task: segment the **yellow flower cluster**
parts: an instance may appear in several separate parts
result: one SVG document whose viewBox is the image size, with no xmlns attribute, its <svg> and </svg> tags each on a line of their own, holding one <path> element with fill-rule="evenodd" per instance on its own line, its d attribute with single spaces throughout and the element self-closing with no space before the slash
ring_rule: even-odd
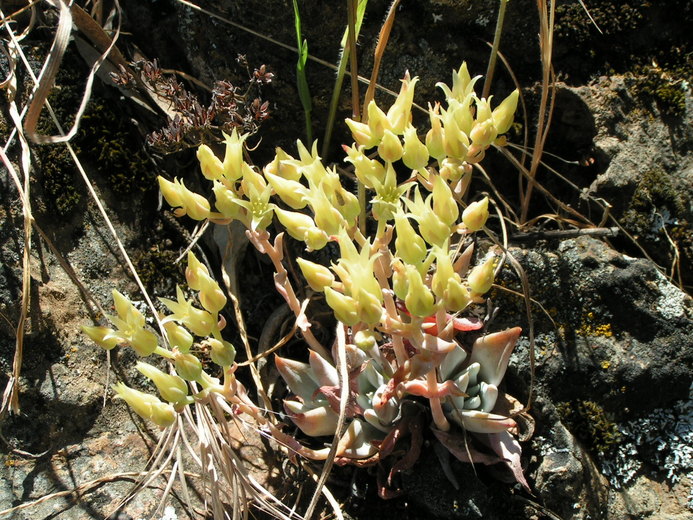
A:
<svg viewBox="0 0 693 520">
<path fill-rule="evenodd" d="M 491 99 L 478 98 L 465 63 L 453 75 L 452 88 L 439 83 L 446 97 L 446 106 L 428 106 L 430 127 L 424 135 L 412 125 L 412 107 L 417 78 L 404 77 L 399 95 L 386 113 L 373 101 L 367 106 L 367 121 L 346 120 L 355 142 L 343 149 L 361 186 L 372 194 L 368 209 L 343 184 L 335 168 L 323 165 L 315 142 L 310 150 L 299 141 L 297 158 L 278 147 L 274 159 L 261 170 L 244 160 L 246 135 L 226 134 L 224 159 L 217 157 L 208 145 L 199 146 L 197 154 L 203 176 L 213 184 L 214 203 L 187 188 L 182 180 L 158 178 L 162 194 L 178 215 L 225 224 L 235 219 L 243 223 L 254 246 L 270 256 L 279 274 L 282 270 L 281 234 L 272 246 L 267 229 L 272 223 L 305 245 L 308 251 L 323 249 L 329 241 L 339 244 L 339 258 L 328 267 L 299 257 L 298 264 L 311 290 L 323 293 L 337 320 L 354 329 L 354 342 L 374 349 L 383 334 L 392 336 L 398 362 L 407 360 L 402 338 L 419 351 L 450 348 L 451 314 L 462 312 L 471 302 L 480 302 L 493 283 L 496 259 L 492 257 L 470 269 L 473 246 L 462 248 L 465 236 L 483 229 L 489 214 L 487 198 L 464 204 L 473 166 L 481 160 L 490 145 L 504 143 L 502 136 L 511 126 L 518 99 L 517 90 L 492 110 Z M 144 318 L 121 293 L 114 292 L 118 316 L 109 318 L 116 328 L 85 327 L 85 332 L 100 346 L 130 345 L 142 356 L 156 353 L 172 360 L 178 375 L 167 374 L 142 363 L 138 368 L 156 384 L 167 404 L 157 404 L 158 399 L 120 385 L 115 390 L 141 415 L 163 426 L 172 421 L 170 412 L 190 403 L 187 381 L 201 384 L 203 392 L 222 391 L 218 381 L 205 374 L 198 358 L 189 352 L 196 336 L 201 337 L 213 361 L 227 370 L 234 365 L 235 349 L 220 336 L 225 322 L 218 316 L 228 300 L 203 264 L 190 253 L 186 275 L 189 287 L 198 293 L 200 309 L 178 287 L 176 300 L 160 299 L 172 314 L 161 319 L 172 351 L 157 346 L 157 337 L 144 327 Z M 274 281 L 298 319 L 302 311 L 285 272 Z M 369 237 L 359 230 L 368 229 L 362 218 L 371 218 L 377 230 Z M 367 155 L 369 149 L 376 149 L 377 154 Z M 431 333 L 434 319 L 437 333 Z M 303 327 L 308 341 L 308 326 Z"/>
</svg>

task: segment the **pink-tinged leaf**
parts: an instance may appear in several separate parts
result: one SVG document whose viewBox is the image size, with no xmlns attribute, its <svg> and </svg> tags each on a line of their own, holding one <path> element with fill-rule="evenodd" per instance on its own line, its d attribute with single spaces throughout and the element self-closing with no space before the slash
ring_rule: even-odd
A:
<svg viewBox="0 0 693 520">
<path fill-rule="evenodd" d="M 457 259 L 454 264 L 453 267 L 456 273 L 457 273 L 463 278 L 464 278 L 468 270 L 471 259 L 473 254 L 474 248 L 474 243 L 471 243 L 465 250 Z"/>
<path fill-rule="evenodd" d="M 451 314 L 447 313 L 445 316 L 446 324 L 452 320 L 454 329 L 461 332 L 467 331 L 480 330 L 483 326 L 483 322 L 477 318 L 471 318 L 455 317 Z M 422 328 L 425 333 L 435 336 L 438 336 L 439 332 L 437 325 L 437 320 L 434 314 L 423 319 Z M 403 301 L 397 301 L 396 305 L 399 310 L 408 316 L 412 316 L 411 315 Z"/>
<path fill-rule="evenodd" d="M 407 394 L 412 395 L 420 396 L 428 398 L 443 398 L 450 395 L 466 397 L 468 395 L 458 387 L 453 381 L 449 380 L 442 383 L 438 383 L 434 391 L 430 390 L 426 381 L 420 380 L 415 380 L 402 383 L 403 388 Z"/>
<path fill-rule="evenodd" d="M 488 443 L 492 450 L 501 457 L 503 461 L 511 471 L 516 481 L 522 485 L 530 493 L 530 488 L 525 478 L 521 465 L 521 456 L 522 450 L 519 443 L 508 431 L 487 435 Z"/>
<path fill-rule="evenodd" d="M 460 461 L 468 463 L 480 463 L 486 465 L 492 465 L 503 461 L 501 458 L 493 454 L 481 452 L 474 448 L 467 438 L 463 434 L 454 432 L 446 432 L 432 428 L 433 433 L 442 445 L 454 456 Z"/>
<path fill-rule="evenodd" d="M 311 324 L 306 315 L 305 311 L 310 300 L 308 298 L 302 302 L 300 307 L 300 311 L 296 319 L 296 324 L 301 331 L 304 332 L 310 328 Z"/>
<path fill-rule="evenodd" d="M 339 441 L 336 456 L 354 459 L 367 459 L 376 454 L 378 450 L 374 443 L 376 437 L 381 433 L 366 423 L 358 419 L 354 419 L 349 425 Z"/>
<path fill-rule="evenodd" d="M 516 327 L 507 330 L 486 335 L 479 338 L 474 342 L 470 359 L 470 364 L 477 362 L 481 365 L 479 376 L 481 380 L 491 384 L 498 385 L 502 380 L 506 370 L 512 352 L 522 331 L 520 327 Z"/>
<path fill-rule="evenodd" d="M 339 378 L 337 370 L 334 366 L 314 351 L 309 351 L 309 363 L 313 373 L 316 378 L 319 385 L 322 386 L 338 386 L 339 382 Z"/>
<path fill-rule="evenodd" d="M 409 374 L 406 376 L 410 379 L 415 379 L 424 376 L 432 370 L 440 366 L 445 357 L 445 354 L 437 354 L 423 349 L 421 352 L 411 357 L 409 361 Z"/>
<path fill-rule="evenodd" d="M 516 423 L 513 419 L 500 415 L 473 410 L 462 410 L 451 413 L 451 418 L 462 425 L 467 431 L 478 433 L 497 433 L 516 427 Z"/>
<path fill-rule="evenodd" d="M 318 385 L 311 372 L 311 368 L 308 364 L 275 355 L 275 364 L 280 374 L 291 391 L 295 394 L 299 396 L 305 401 L 311 401 L 313 395 L 318 388 Z"/>
<path fill-rule="evenodd" d="M 478 330 L 483 327 L 483 322 L 477 318 L 454 318 L 453 321 L 455 330 L 460 331 L 469 331 Z"/>
<path fill-rule="evenodd" d="M 338 413 L 339 411 L 341 396 L 341 388 L 337 386 L 321 386 L 314 394 L 322 394 L 327 400 L 330 406 L 334 412 Z M 357 393 L 351 389 L 349 398 L 346 407 L 346 418 L 354 417 L 356 415 L 363 415 L 364 410 L 357 402 L 356 398 Z"/>
<path fill-rule="evenodd" d="M 457 331 L 461 332 L 478 330 L 483 327 L 483 322 L 477 318 L 461 318 L 459 317 L 455 318 L 450 314 L 446 314 L 446 324 L 452 320 L 453 328 Z M 423 320 L 422 328 L 426 333 L 437 336 L 439 333 L 435 316 L 430 316 Z"/>
<path fill-rule="evenodd" d="M 404 380 L 405 374 L 405 366 L 400 366 L 395 372 L 392 377 L 387 383 L 384 390 L 383 390 L 379 401 L 374 400 L 373 404 L 376 411 L 382 409 L 387 403 L 391 399 L 396 396 L 398 385 Z"/>
<path fill-rule="evenodd" d="M 314 460 L 326 460 L 327 456 L 329 452 L 329 448 L 325 448 L 318 450 L 313 450 L 304 446 L 292 436 L 281 431 L 273 425 L 269 426 L 272 437 L 281 445 L 287 448 L 289 458 L 292 463 L 297 463 L 297 455 Z"/>
<path fill-rule="evenodd" d="M 285 400 L 284 403 L 285 410 L 295 424 L 307 435 L 313 437 L 332 435 L 336 432 L 338 418 L 338 414 L 334 412 L 328 404 L 325 404 L 314 407 L 306 406 L 297 401 L 289 400 Z"/>
</svg>

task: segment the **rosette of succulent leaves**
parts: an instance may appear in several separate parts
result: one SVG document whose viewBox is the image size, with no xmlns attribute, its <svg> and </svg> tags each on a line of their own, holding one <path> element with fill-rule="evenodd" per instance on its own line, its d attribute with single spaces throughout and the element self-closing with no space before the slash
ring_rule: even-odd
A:
<svg viewBox="0 0 693 520">
<path fill-rule="evenodd" d="M 275 363 L 290 392 L 284 401 L 285 413 L 301 432 L 293 436 L 252 400 L 235 376 L 235 349 L 220 335 L 225 322 L 218 317 L 227 299 L 204 265 L 190 253 L 186 275 L 190 288 L 198 292 L 201 309 L 179 289 L 177 301 L 161 300 L 172 313 L 162 318 L 169 346 L 160 346 L 155 335 L 146 329 L 141 314 L 123 297 L 116 293 L 116 329 L 96 326 L 85 330 L 101 346 L 130 345 L 141 355 L 158 354 L 172 361 L 171 374 L 141 363 L 139 369 L 157 385 L 161 399 L 117 384 L 115 390 L 140 415 L 166 427 L 189 405 L 213 398 L 237 415 L 247 413 L 294 453 L 313 459 L 365 465 L 384 461 L 395 452 L 401 459 L 389 462 L 388 484 L 396 472 L 411 466 L 419 456 L 423 426 L 429 424 L 439 441 L 460 460 L 487 464 L 506 463 L 516 480 L 527 487 L 520 465 L 517 416 L 523 407 L 499 388 L 521 329 L 517 328 L 481 334 L 482 320 L 472 317 L 471 308 L 481 308 L 493 283 L 498 258 L 491 256 L 473 266 L 473 233 L 483 230 L 488 214 L 488 198 L 464 204 L 473 170 L 491 144 L 502 145 L 517 106 L 518 90 L 495 107 L 476 93 L 465 63 L 453 75 L 453 85 L 438 84 L 446 96 L 445 106 L 428 104 L 429 128 L 423 134 L 412 125 L 412 105 L 417 78 L 404 77 L 399 95 L 386 112 L 373 101 L 367 107 L 367 122 L 346 120 L 356 143 L 343 147 L 365 199 L 347 190 L 335 168 L 325 166 L 316 151 L 298 142 L 298 158 L 279 148 L 273 161 L 260 170 L 244 160 L 244 135 L 227 134 L 223 159 L 203 144 L 197 153 L 203 176 L 213 183 L 214 202 L 188 189 L 182 180 L 159 178 L 161 191 L 177 215 L 222 224 L 240 220 L 251 243 L 275 264 L 275 285 L 293 312 L 309 350 L 304 361 L 275 356 Z M 336 340 L 329 348 L 319 343 L 311 331 L 305 302 L 299 301 L 284 264 L 284 233 L 305 244 L 306 251 L 320 250 L 333 241 L 338 245 L 339 257 L 326 266 L 298 257 L 296 261 L 314 294 L 321 293 L 337 321 Z M 190 349 L 194 342 L 206 344 L 212 360 L 224 370 L 222 379 L 210 376 Z M 281 230 L 271 239 L 270 228 Z"/>
</svg>

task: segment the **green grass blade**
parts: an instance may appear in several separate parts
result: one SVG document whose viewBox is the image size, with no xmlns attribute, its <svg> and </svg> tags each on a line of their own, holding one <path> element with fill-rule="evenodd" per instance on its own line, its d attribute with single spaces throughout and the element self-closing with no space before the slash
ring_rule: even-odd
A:
<svg viewBox="0 0 693 520">
<path fill-rule="evenodd" d="M 337 74 L 330 103 L 328 118 L 323 141 L 322 153 L 321 154 L 323 158 L 327 158 L 333 130 L 335 122 L 338 103 L 350 55 L 350 49 L 348 45 L 348 27 L 346 28 L 340 44 L 341 48 L 340 60 L 337 69 Z M 368 2 L 368 0 L 359 0 L 357 7 L 355 25 L 355 39 L 359 39 L 358 38 Z"/>
<path fill-rule="evenodd" d="M 308 41 L 302 38 L 301 21 L 297 0 L 293 0 L 294 15 L 296 38 L 297 36 L 298 58 L 296 67 L 297 73 L 297 85 L 299 94 L 299 98 L 303 107 L 305 117 L 307 145 L 309 146 L 312 142 L 312 119 L 311 115 L 312 109 L 312 102 L 309 88 L 306 76 L 305 67 L 308 57 Z"/>
</svg>

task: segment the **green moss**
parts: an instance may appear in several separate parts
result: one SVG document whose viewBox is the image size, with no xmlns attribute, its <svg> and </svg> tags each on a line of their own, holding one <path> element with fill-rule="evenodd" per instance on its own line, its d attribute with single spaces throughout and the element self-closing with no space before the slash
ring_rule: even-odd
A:
<svg viewBox="0 0 693 520">
<path fill-rule="evenodd" d="M 64 145 L 46 145 L 36 149 L 35 154 L 39 159 L 41 167 L 42 186 L 48 196 L 44 201 L 48 204 L 46 209 L 52 207 L 61 216 L 68 216 L 79 204 L 82 199 L 82 191 L 76 188 L 77 176 L 72 158 Z"/>
<path fill-rule="evenodd" d="M 597 402 L 586 400 L 577 400 L 568 402 L 558 403 L 557 408 L 562 420 L 571 432 L 590 449 L 603 455 L 613 452 L 621 441 L 621 435 L 615 423 L 609 419 L 603 408 Z"/>
<path fill-rule="evenodd" d="M 89 172 L 95 171 L 117 195 L 127 195 L 145 191 L 156 186 L 154 173 L 143 150 L 143 138 L 134 133 L 122 110 L 118 111 L 112 102 L 103 98 L 96 87 L 81 121 L 79 130 L 72 142 L 73 148 Z M 39 183 L 44 189 L 45 210 L 67 216 L 75 210 L 84 196 L 84 190 L 75 165 L 64 144 L 33 146 L 33 154 L 37 158 Z M 72 126 L 76 110 L 82 99 L 84 82 L 87 72 L 83 62 L 69 49 L 48 99 L 65 131 Z M 36 128 L 40 134 L 49 135 L 57 134 L 57 128 L 45 109 Z"/>
<path fill-rule="evenodd" d="M 650 67 L 655 61 L 668 75 L 664 82 L 651 77 L 652 85 L 646 86 L 663 106 L 675 111 L 680 107 L 681 93 L 676 89 L 677 81 L 691 78 L 680 68 L 691 56 L 690 36 L 686 29 L 693 21 L 693 4 L 687 0 L 640 0 L 585 2 L 590 15 L 599 28 L 595 27 L 579 0 L 559 0 L 556 4 L 554 35 L 555 64 L 561 72 L 586 79 L 598 75 L 637 73 L 637 68 Z M 581 48 L 577 54 L 575 48 Z"/>
<path fill-rule="evenodd" d="M 615 36 L 627 31 L 638 29 L 645 21 L 647 9 L 652 5 L 648 0 L 631 0 L 627 2 L 617 1 L 603 1 L 589 6 L 589 14 L 605 36 Z M 588 17 L 583 6 L 578 1 L 559 4 L 556 9 L 554 33 L 557 37 L 572 41 L 576 43 L 594 45 L 595 33 L 596 29 Z"/>
<path fill-rule="evenodd" d="M 154 246 L 146 250 L 137 253 L 133 259 L 138 275 L 149 292 L 171 294 L 176 284 L 183 285 L 185 281 L 180 264 L 174 264 L 178 254 L 169 249 Z"/>
<path fill-rule="evenodd" d="M 671 265 L 676 260 L 683 266 L 682 271 L 685 283 L 690 274 L 689 270 L 693 257 L 693 238 L 690 233 L 689 214 L 684 190 L 678 189 L 672 182 L 668 173 L 659 167 L 643 174 L 620 220 L 626 229 L 644 246 L 655 261 L 662 265 Z"/>
<path fill-rule="evenodd" d="M 102 100 L 97 100 L 89 105 L 83 117 L 80 131 L 77 137 L 77 142 L 83 152 L 94 164 L 98 173 L 107 180 L 114 192 L 122 195 L 146 191 L 155 186 L 155 176 L 142 148 L 141 140 L 134 138 L 128 124 L 124 120 L 122 113 L 118 113 Z"/>
<path fill-rule="evenodd" d="M 693 67 L 682 66 L 667 70 L 653 65 L 635 67 L 634 72 L 634 83 L 631 90 L 646 101 L 651 100 L 656 104 L 663 114 L 676 117 L 680 117 L 685 114 L 686 104 L 686 97 L 684 87 L 686 77 L 690 78 L 693 74 Z"/>
</svg>

